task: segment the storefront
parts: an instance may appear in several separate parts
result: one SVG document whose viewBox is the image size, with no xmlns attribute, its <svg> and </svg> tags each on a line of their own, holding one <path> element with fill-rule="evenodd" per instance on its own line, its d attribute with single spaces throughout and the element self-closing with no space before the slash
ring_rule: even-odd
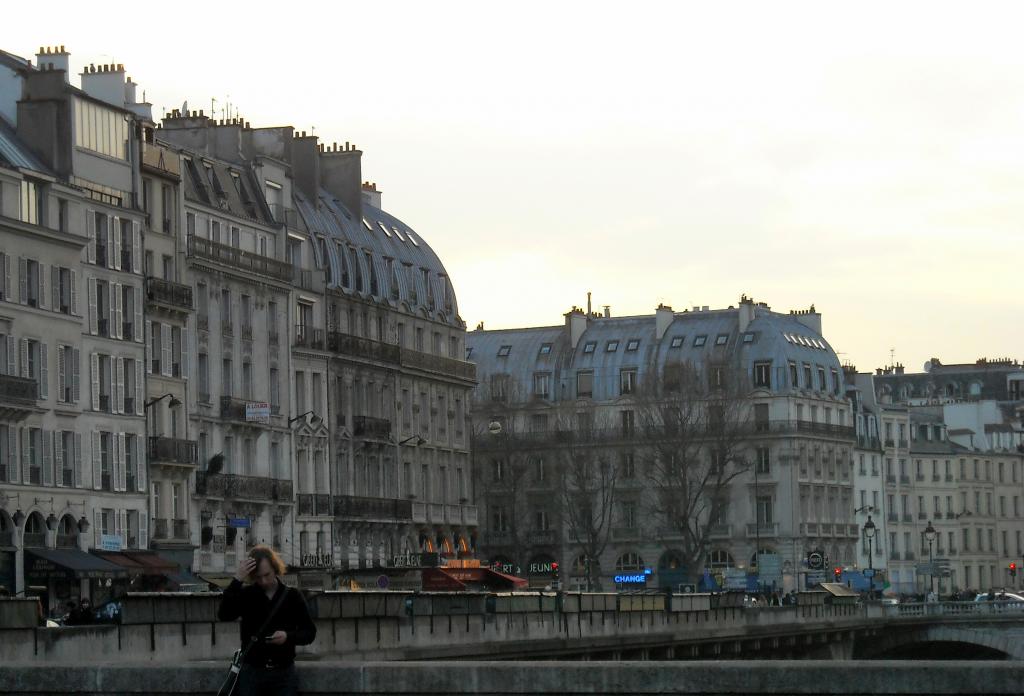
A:
<svg viewBox="0 0 1024 696">
<path fill-rule="evenodd" d="M 76 600 L 87 595 L 95 607 L 114 596 L 114 582 L 126 582 L 129 576 L 125 568 L 93 555 L 77 549 L 26 549 L 24 553 L 26 586 L 45 587 L 44 609 L 48 614 L 60 610 L 68 600 Z"/>
<path fill-rule="evenodd" d="M 128 574 L 127 581 L 114 583 L 115 597 L 124 592 L 201 591 L 206 589 L 207 583 L 181 570 L 178 564 L 152 551 L 104 551 L 95 549 L 90 552 L 96 556 L 124 568 Z"/>
</svg>

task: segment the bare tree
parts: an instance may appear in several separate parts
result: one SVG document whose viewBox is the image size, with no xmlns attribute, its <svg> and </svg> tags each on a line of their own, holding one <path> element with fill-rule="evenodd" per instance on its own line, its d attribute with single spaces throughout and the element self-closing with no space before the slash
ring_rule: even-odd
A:
<svg viewBox="0 0 1024 696">
<path fill-rule="evenodd" d="M 737 376 L 742 372 L 724 365 L 710 364 L 703 373 L 688 361 L 666 365 L 664 374 L 648 380 L 638 395 L 638 420 L 642 435 L 641 446 L 650 488 L 649 504 L 655 517 L 663 524 L 663 536 L 672 536 L 684 558 L 687 578 L 694 582 L 701 576 L 712 533 L 728 506 L 730 484 L 750 468 L 745 452 L 750 426 L 749 382 Z"/>
<path fill-rule="evenodd" d="M 562 519 L 568 534 L 569 547 L 578 549 L 583 561 L 587 591 L 601 591 L 601 559 L 610 539 L 617 493 L 618 469 L 610 450 L 605 446 L 612 433 L 609 428 L 602 428 L 603 420 L 594 417 L 594 409 L 562 414 L 560 427 L 559 466 L 559 499 Z"/>
</svg>

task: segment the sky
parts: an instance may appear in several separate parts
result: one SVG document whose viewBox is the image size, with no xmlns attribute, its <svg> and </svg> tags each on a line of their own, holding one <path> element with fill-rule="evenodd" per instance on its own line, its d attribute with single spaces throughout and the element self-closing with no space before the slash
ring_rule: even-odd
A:
<svg viewBox="0 0 1024 696">
<path fill-rule="evenodd" d="M 948 364 L 1000 357 L 1024 358 L 1024 46 L 1019 37 L 1024 11 L 1020 3 L 577 2 L 347 2 L 250 5 L 182 1 L 148 10 L 137 3 L 48 2 L 45 16 L 30 2 L 5 7 L 0 49 L 30 58 L 41 45 L 66 45 L 76 75 L 84 64 L 122 62 L 159 113 L 182 105 L 220 112 L 228 103 L 254 126 L 292 125 L 331 142 L 354 142 L 363 152 L 363 176 L 383 191 L 383 207 L 418 231 L 440 257 L 455 285 L 461 315 L 470 329 L 559 324 L 572 305 L 610 305 L 613 315 L 650 314 L 658 304 L 723 308 L 747 294 L 781 312 L 813 306 L 823 314 L 824 335 L 843 360 L 866 372 L 894 360 L 917 372 L 930 357 Z"/>
</svg>

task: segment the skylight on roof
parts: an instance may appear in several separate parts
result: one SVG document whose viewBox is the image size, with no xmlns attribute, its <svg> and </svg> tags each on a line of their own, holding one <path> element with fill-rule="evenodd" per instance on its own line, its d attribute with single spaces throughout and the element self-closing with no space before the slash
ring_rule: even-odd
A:
<svg viewBox="0 0 1024 696">
<path fill-rule="evenodd" d="M 682 346 L 684 341 L 684 336 L 673 336 L 670 343 L 670 348 L 678 348 Z"/>
<path fill-rule="evenodd" d="M 392 226 L 392 230 L 399 240 L 404 241 L 402 242 L 406 241 L 402 234 L 396 226 Z"/>
<path fill-rule="evenodd" d="M 743 335 L 743 343 L 753 343 L 755 340 L 755 334 L 752 332 L 745 332 Z"/>
<path fill-rule="evenodd" d="M 551 353 L 552 345 L 551 343 L 543 343 L 540 348 L 539 355 L 547 355 Z"/>
<path fill-rule="evenodd" d="M 638 348 L 640 343 L 639 339 L 630 339 L 627 343 L 625 351 L 629 352 L 636 351 Z"/>
<path fill-rule="evenodd" d="M 705 335 L 699 335 L 694 338 L 693 347 L 701 347 L 706 344 L 707 336 Z"/>
<path fill-rule="evenodd" d="M 365 217 L 362 217 L 362 222 L 364 226 L 367 230 L 371 232 L 373 231 L 373 227 Z"/>
<path fill-rule="evenodd" d="M 593 353 L 596 347 L 596 341 L 589 341 L 585 343 L 583 353 L 588 354 Z"/>
<path fill-rule="evenodd" d="M 616 352 L 619 344 L 619 340 L 611 340 L 606 343 L 606 352 Z"/>
<path fill-rule="evenodd" d="M 408 238 L 410 242 L 412 242 L 414 246 L 419 246 L 418 242 L 414 236 L 411 231 L 407 230 L 406 231 L 405 233 Z"/>
<path fill-rule="evenodd" d="M 382 222 L 378 221 L 378 225 L 385 235 L 390 238 L 392 236 L 390 231 L 388 229 Z"/>
<path fill-rule="evenodd" d="M 716 337 L 715 345 L 718 346 L 726 345 L 728 341 L 729 335 L 727 334 L 718 334 Z"/>
<path fill-rule="evenodd" d="M 505 357 L 509 356 L 511 349 L 511 345 L 504 345 L 499 348 L 497 355 L 499 357 Z"/>
</svg>

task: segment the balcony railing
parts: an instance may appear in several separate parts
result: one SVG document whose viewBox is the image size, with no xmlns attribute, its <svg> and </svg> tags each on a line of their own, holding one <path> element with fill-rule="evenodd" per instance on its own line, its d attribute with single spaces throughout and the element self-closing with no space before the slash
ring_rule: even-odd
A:
<svg viewBox="0 0 1024 696">
<path fill-rule="evenodd" d="M 8 375 L 0 375 L 0 414 L 6 409 L 15 408 L 35 407 L 38 395 L 38 385 L 37 380 Z"/>
<path fill-rule="evenodd" d="M 334 501 L 334 516 L 341 518 L 374 519 L 387 520 L 413 520 L 412 508 L 413 504 L 411 500 L 352 496 L 335 496 Z"/>
<path fill-rule="evenodd" d="M 292 266 L 287 263 L 220 243 L 189 235 L 187 242 L 187 252 L 189 257 L 210 260 L 242 270 L 266 276 L 281 281 L 290 282 L 292 278 Z"/>
<path fill-rule="evenodd" d="M 448 376 L 470 381 L 476 381 L 476 365 L 470 362 L 437 355 L 433 355 L 412 349 L 400 348 L 400 359 L 403 366 L 409 367 L 442 374 Z"/>
<path fill-rule="evenodd" d="M 746 526 L 747 537 L 751 538 L 759 536 L 764 537 L 773 537 L 778 535 L 778 523 L 765 523 L 748 523 Z"/>
<path fill-rule="evenodd" d="M 168 531 L 168 520 L 162 518 L 152 519 L 152 538 L 155 540 L 165 540 L 169 538 Z"/>
<path fill-rule="evenodd" d="M 198 443 L 195 441 L 154 436 L 148 438 L 148 457 L 151 462 L 160 462 L 189 465 L 195 465 L 197 461 Z"/>
<path fill-rule="evenodd" d="M 330 494 L 297 494 L 296 498 L 298 513 L 300 515 L 324 515 L 328 516 L 332 515 L 332 506 Z"/>
<path fill-rule="evenodd" d="M 389 419 L 379 418 L 367 416 L 355 416 L 353 419 L 353 428 L 355 436 L 360 436 L 381 439 L 386 439 L 391 434 L 391 423 Z"/>
<path fill-rule="evenodd" d="M 426 504 L 421 502 L 412 502 L 411 507 L 412 521 L 418 523 L 427 523 L 427 515 Z"/>
<path fill-rule="evenodd" d="M 157 278 L 149 277 L 146 281 L 147 301 L 189 311 L 193 309 L 193 289 L 189 286 Z"/>
<path fill-rule="evenodd" d="M 622 541 L 639 539 L 642 530 L 636 526 L 630 526 L 628 527 L 614 527 L 611 531 L 611 539 L 617 541 Z"/>
<path fill-rule="evenodd" d="M 220 415 L 222 419 L 250 425 L 255 427 L 267 425 L 258 421 L 249 421 L 246 417 L 246 405 L 252 402 L 244 399 L 239 399 L 229 396 L 222 396 L 220 399 Z"/>
<path fill-rule="evenodd" d="M 328 331 L 327 336 L 327 347 L 329 351 L 352 357 L 360 358 L 395 364 L 401 364 L 401 352 L 398 346 L 369 339 L 353 336 L 335 331 Z"/>
<path fill-rule="evenodd" d="M 529 543 L 534 544 L 552 545 L 556 543 L 557 539 L 557 532 L 551 528 L 546 530 L 533 530 L 528 533 L 528 539 Z"/>
<path fill-rule="evenodd" d="M 295 336 L 294 347 L 309 348 L 319 350 L 325 350 L 325 333 L 323 329 L 310 327 L 310 326 L 300 324 L 295 326 Z"/>
<path fill-rule="evenodd" d="M 196 474 L 196 494 L 201 495 L 229 499 L 245 499 L 259 501 L 266 501 L 275 500 L 281 502 L 291 502 L 293 495 L 292 481 L 265 478 L 225 474 L 211 474 L 201 471 Z"/>
<path fill-rule="evenodd" d="M 172 519 L 173 539 L 188 540 L 190 537 L 189 524 L 187 519 Z"/>
</svg>

